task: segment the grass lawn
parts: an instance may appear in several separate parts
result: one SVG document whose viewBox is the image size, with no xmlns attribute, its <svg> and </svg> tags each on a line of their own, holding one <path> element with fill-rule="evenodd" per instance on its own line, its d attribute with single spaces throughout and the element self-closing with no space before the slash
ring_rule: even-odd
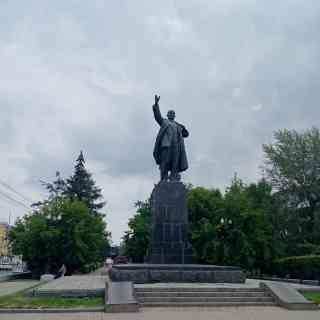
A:
<svg viewBox="0 0 320 320">
<path fill-rule="evenodd" d="M 311 301 L 316 302 L 314 303 L 320 304 L 320 292 L 303 292 L 304 297 Z"/>
<path fill-rule="evenodd" d="M 26 296 L 27 290 L 14 294 L 7 296 L 0 297 L 0 309 L 43 309 L 56 308 L 54 309 L 63 308 L 87 308 L 104 307 L 104 297 L 84 298 L 59 298 L 55 297 L 51 298 L 45 297 L 30 297 Z"/>
</svg>

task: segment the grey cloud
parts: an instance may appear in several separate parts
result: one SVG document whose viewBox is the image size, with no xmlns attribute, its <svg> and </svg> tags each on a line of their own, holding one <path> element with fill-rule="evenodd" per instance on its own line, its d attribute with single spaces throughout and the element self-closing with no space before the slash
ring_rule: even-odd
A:
<svg viewBox="0 0 320 320">
<path fill-rule="evenodd" d="M 2 71 L 0 82 L 0 133 L 1 165 L 7 168 L 2 177 L 36 198 L 42 192 L 37 180 L 54 177 L 55 170 L 60 170 L 66 176 L 72 172 L 75 159 L 80 149 L 85 150 L 89 168 L 103 187 L 108 204 L 108 221 L 115 240 L 119 240 L 127 219 L 133 214 L 135 198 L 147 198 L 159 176 L 152 157 L 152 150 L 157 128 L 151 109 L 154 93 L 161 94 L 160 104 L 163 113 L 172 108 L 176 110 L 178 120 L 187 126 L 191 134 L 186 143 L 191 167 L 184 178 L 195 185 L 224 187 L 236 172 L 246 181 L 256 180 L 260 174 L 259 169 L 262 159 L 262 143 L 271 141 L 274 130 L 285 127 L 301 129 L 319 125 L 319 62 L 320 49 L 318 39 L 320 4 L 316 1 L 249 1 L 217 0 L 163 1 L 159 4 L 151 1 L 134 2 L 129 0 L 111 3 L 101 0 L 87 2 L 73 1 L 29 1 L 27 5 L 14 0 L 0 2 L 0 67 Z"/>
</svg>

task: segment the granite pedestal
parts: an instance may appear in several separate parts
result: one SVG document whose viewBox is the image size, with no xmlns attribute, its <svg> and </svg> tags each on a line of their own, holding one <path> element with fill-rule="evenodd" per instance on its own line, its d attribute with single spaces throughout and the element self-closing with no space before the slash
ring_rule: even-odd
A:
<svg viewBox="0 0 320 320">
<path fill-rule="evenodd" d="M 152 220 L 152 228 L 151 251 L 147 259 L 147 262 L 153 264 L 188 264 L 192 263 L 193 251 L 188 239 L 188 221 L 187 198 L 187 190 L 184 184 L 181 182 L 161 181 L 154 189 L 151 196 Z"/>
</svg>

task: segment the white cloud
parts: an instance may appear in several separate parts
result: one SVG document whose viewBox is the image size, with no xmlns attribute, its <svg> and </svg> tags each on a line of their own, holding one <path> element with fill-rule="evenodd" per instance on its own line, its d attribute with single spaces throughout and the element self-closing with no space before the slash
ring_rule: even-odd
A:
<svg viewBox="0 0 320 320">
<path fill-rule="evenodd" d="M 252 111 L 256 111 L 255 112 L 259 111 L 263 108 L 262 104 L 257 104 L 255 105 L 254 105 L 251 107 Z"/>
<path fill-rule="evenodd" d="M 79 150 L 84 149 L 88 162 L 88 167 L 104 191 L 107 205 L 109 227 L 117 243 L 125 229 L 128 219 L 134 212 L 134 202 L 148 197 L 158 177 L 158 171 L 152 158 L 152 149 L 157 130 L 151 110 L 154 93 L 160 93 L 163 113 L 174 106 L 178 119 L 187 126 L 191 134 L 186 143 L 191 168 L 184 176 L 187 182 L 215 187 L 223 187 L 229 183 L 235 171 L 246 181 L 257 180 L 262 159 L 261 144 L 272 139 L 273 130 L 286 127 L 300 129 L 319 125 L 319 95 L 318 84 L 320 80 L 318 38 L 320 7 L 319 2 L 283 1 L 218 0 L 163 1 L 155 6 L 153 2 L 133 2 L 128 0 L 114 3 L 98 0 L 88 2 L 44 1 L 31 0 L 27 3 L 14 0 L 0 3 L 0 116 L 0 164 L 3 169 L 0 178 L 35 200 L 44 195 L 38 179 L 52 180 L 57 169 L 65 176 L 70 175 Z M 17 216 L 24 212 L 0 198 L 0 220 L 6 219 L 10 210 Z"/>
</svg>

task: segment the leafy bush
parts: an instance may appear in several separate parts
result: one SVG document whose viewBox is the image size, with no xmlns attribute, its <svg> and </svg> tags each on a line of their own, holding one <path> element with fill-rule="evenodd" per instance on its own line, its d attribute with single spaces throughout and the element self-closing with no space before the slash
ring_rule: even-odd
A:
<svg viewBox="0 0 320 320">
<path fill-rule="evenodd" d="M 309 255 L 305 256 L 296 256 L 279 259 L 273 262 L 273 270 L 278 276 L 285 277 L 289 275 L 291 279 L 292 278 L 305 279 L 320 280 L 320 255 Z"/>
<path fill-rule="evenodd" d="M 86 205 L 79 201 L 63 200 L 54 200 L 43 206 L 40 210 L 28 215 L 17 221 L 15 225 L 11 228 L 9 236 L 11 241 L 13 252 L 16 254 L 22 254 L 27 264 L 29 269 L 35 277 L 47 272 L 56 273 L 63 263 L 66 265 L 68 274 L 80 271 L 85 272 L 90 272 L 104 260 L 104 254 L 105 250 L 108 245 L 108 235 L 106 231 L 106 225 L 101 215 L 93 215 Z"/>
</svg>

